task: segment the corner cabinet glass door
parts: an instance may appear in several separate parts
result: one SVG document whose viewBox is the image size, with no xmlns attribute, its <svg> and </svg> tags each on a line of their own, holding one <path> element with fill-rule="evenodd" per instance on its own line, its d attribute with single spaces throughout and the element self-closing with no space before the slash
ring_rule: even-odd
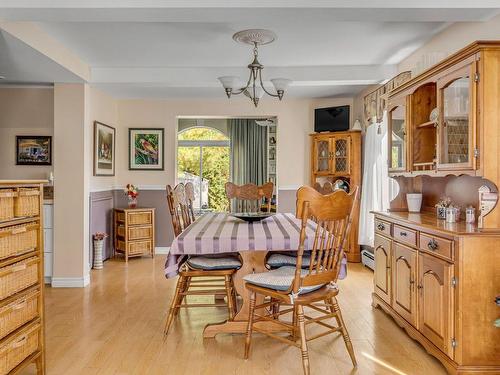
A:
<svg viewBox="0 0 500 375">
<path fill-rule="evenodd" d="M 439 116 L 438 134 L 439 139 L 438 144 L 438 169 L 444 170 L 469 169 L 475 169 L 475 135 L 474 131 L 475 117 L 475 106 L 474 106 L 476 95 L 475 68 L 475 64 L 472 64 L 438 79 L 438 94 Z"/>
<path fill-rule="evenodd" d="M 314 172 L 317 174 L 324 174 L 326 175 L 331 173 L 331 163 L 332 159 L 331 142 L 330 138 L 319 138 L 314 141 Z"/>
<path fill-rule="evenodd" d="M 402 99 L 397 101 L 389 108 L 388 115 L 389 152 L 389 171 L 407 171 L 407 143 L 406 102 L 406 98 Z"/>
<path fill-rule="evenodd" d="M 334 173 L 341 176 L 350 174 L 350 147 L 351 139 L 349 136 L 345 137 L 338 137 L 336 135 L 333 139 L 333 163 Z"/>
</svg>

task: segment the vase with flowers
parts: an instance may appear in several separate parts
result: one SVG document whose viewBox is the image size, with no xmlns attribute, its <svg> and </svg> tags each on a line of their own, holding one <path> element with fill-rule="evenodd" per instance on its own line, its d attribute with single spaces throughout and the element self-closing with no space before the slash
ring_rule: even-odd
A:
<svg viewBox="0 0 500 375">
<path fill-rule="evenodd" d="M 93 267 L 95 269 L 102 269 L 103 267 L 103 252 L 104 240 L 109 236 L 105 233 L 101 232 L 98 232 L 93 235 L 94 250 Z"/>
<path fill-rule="evenodd" d="M 452 204 L 451 198 L 447 197 L 442 197 L 435 206 L 436 208 L 436 214 L 438 219 L 442 219 L 442 220 L 446 219 L 446 209 L 453 205 Z"/>
<path fill-rule="evenodd" d="M 127 184 L 125 190 L 123 191 L 127 194 L 128 200 L 128 207 L 131 208 L 136 208 L 137 206 L 137 201 L 138 191 L 137 187 L 132 184 Z"/>
</svg>

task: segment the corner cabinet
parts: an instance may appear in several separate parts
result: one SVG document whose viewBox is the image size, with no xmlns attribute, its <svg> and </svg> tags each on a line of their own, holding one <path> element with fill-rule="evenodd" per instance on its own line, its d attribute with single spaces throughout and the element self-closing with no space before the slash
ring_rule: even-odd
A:
<svg viewBox="0 0 500 375">
<path fill-rule="evenodd" d="M 395 89 L 389 93 L 387 110 L 388 114 L 389 148 L 388 162 L 391 175 L 396 176 L 430 175 L 465 174 L 489 178 L 487 174 L 496 175 L 499 170 L 496 159 L 496 146 L 488 140 L 499 135 L 500 113 L 498 109 L 500 78 L 500 41 L 479 41 L 473 43 Z"/>
<path fill-rule="evenodd" d="M 333 183 L 339 179 L 345 181 L 351 186 L 357 186 L 361 189 L 361 131 L 347 131 L 345 132 L 331 132 L 311 134 L 311 186 L 322 185 L 326 182 Z M 347 257 L 350 262 L 360 262 L 360 248 L 358 244 L 358 229 L 359 203 L 354 213 L 353 224 L 351 227 L 351 233 L 346 251 Z"/>
<path fill-rule="evenodd" d="M 450 226 L 430 213 L 386 212 L 375 212 L 375 261 L 373 306 L 382 308 L 413 338 L 421 343 L 427 351 L 441 362 L 450 374 L 500 374 L 500 330 L 493 325 L 500 311 L 494 302 L 500 288 L 500 281 L 498 275 L 498 249 L 500 245 L 500 230 L 483 232 L 475 226 L 460 222 Z"/>
</svg>

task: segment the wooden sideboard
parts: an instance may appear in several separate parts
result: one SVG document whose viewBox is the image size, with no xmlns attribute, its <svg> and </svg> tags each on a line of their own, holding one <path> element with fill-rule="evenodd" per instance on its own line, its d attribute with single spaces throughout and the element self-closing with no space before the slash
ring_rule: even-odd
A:
<svg viewBox="0 0 500 375">
<path fill-rule="evenodd" d="M 326 182 L 334 182 L 339 179 L 347 181 L 350 186 L 358 186 L 361 190 L 361 142 L 362 138 L 361 131 L 347 131 L 345 132 L 330 132 L 310 134 L 311 142 L 311 186 L 318 184 L 322 185 Z M 349 262 L 360 262 L 361 258 L 358 240 L 359 200 L 355 209 L 348 244 L 346 248 L 346 254 Z"/>
<path fill-rule="evenodd" d="M 437 219 L 433 213 L 375 212 L 375 266 L 373 306 L 379 306 L 394 318 L 397 323 L 413 338 L 420 342 L 428 352 L 440 360 L 450 374 L 500 374 L 500 330 L 493 325 L 500 311 L 495 303 L 495 297 L 500 291 L 499 255 L 500 245 L 500 231 L 478 229 L 475 225 L 462 222 L 450 223 Z"/>
<path fill-rule="evenodd" d="M 129 257 L 135 257 L 145 255 L 150 255 L 154 258 L 155 248 L 155 208 L 116 208 L 114 211 L 114 247 L 115 253 L 122 253 L 125 257 L 125 261 L 128 262 Z"/>
<path fill-rule="evenodd" d="M 13 374 L 21 371 L 27 366 L 35 362 L 37 369 L 37 374 L 45 374 L 44 313 L 44 292 L 43 215 L 43 181 L 12 181 L 0 180 L 0 374 Z"/>
</svg>

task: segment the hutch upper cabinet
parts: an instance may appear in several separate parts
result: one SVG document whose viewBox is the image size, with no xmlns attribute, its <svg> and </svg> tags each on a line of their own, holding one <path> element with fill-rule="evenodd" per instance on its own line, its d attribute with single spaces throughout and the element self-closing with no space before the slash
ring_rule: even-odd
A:
<svg viewBox="0 0 500 375">
<path fill-rule="evenodd" d="M 361 186 L 361 131 L 347 131 L 345 132 L 328 132 L 311 134 L 311 186 L 323 185 L 327 182 L 333 183 L 339 179 L 345 181 L 351 186 Z M 352 262 L 360 262 L 360 250 L 357 239 L 358 237 L 358 231 L 357 218 L 359 214 L 359 206 L 355 211 L 351 232 L 346 251 L 348 260 Z"/>
<path fill-rule="evenodd" d="M 392 175 L 401 175 L 409 177 L 423 174 L 430 175 L 465 174 L 483 176 L 490 163 L 485 160 L 493 144 L 487 140 L 499 134 L 498 124 L 494 119 L 498 114 L 498 96 L 500 60 L 500 42 L 480 41 L 472 44 L 425 71 L 421 74 L 390 92 L 388 101 L 389 159 L 389 170 Z"/>
</svg>

